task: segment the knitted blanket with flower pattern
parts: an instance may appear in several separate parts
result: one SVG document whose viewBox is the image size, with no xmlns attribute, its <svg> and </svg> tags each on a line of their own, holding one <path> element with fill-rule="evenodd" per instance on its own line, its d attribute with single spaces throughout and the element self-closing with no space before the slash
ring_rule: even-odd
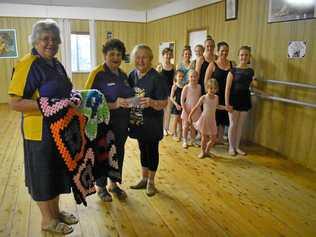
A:
<svg viewBox="0 0 316 237">
<path fill-rule="evenodd" d="M 71 179 L 71 185 L 75 199 L 78 205 L 82 203 L 86 206 L 86 197 L 96 192 L 94 184 L 95 180 L 99 177 L 106 176 L 116 181 L 120 182 L 120 176 L 114 143 L 115 136 L 108 125 L 109 117 L 109 110 L 103 94 L 96 90 L 87 90 L 83 91 L 72 91 L 70 98 L 58 99 L 54 98 L 42 97 L 38 98 L 38 103 L 40 110 L 43 115 L 43 122 L 48 123 L 55 147 L 60 155 L 55 159 L 63 159 Z"/>
</svg>

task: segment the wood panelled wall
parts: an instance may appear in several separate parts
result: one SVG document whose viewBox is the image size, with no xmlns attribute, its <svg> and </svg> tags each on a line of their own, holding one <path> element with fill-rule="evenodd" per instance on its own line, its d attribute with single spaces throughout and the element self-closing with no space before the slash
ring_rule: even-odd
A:
<svg viewBox="0 0 316 237">
<path fill-rule="evenodd" d="M 14 59 L 5 59 L 1 58 L 0 61 L 0 103 L 5 103 L 8 101 L 8 97 L 7 93 L 10 80 L 11 79 L 12 69 L 20 57 L 23 57 L 26 53 L 30 51 L 31 47 L 28 42 L 28 37 L 32 30 L 32 25 L 39 19 L 35 18 L 8 18 L 0 17 L 0 29 L 16 29 L 17 38 L 18 58 Z"/>
<path fill-rule="evenodd" d="M 96 46 L 97 64 L 103 63 L 102 45 L 105 43 L 106 39 L 107 32 L 112 32 L 112 37 L 124 41 L 126 48 L 128 54 L 136 44 L 143 43 L 145 40 L 146 24 L 142 23 L 116 22 L 106 21 L 96 21 Z M 71 32 L 89 32 L 89 24 L 88 20 L 71 20 Z M 73 73 L 72 79 L 74 86 L 78 89 L 82 89 L 88 76 L 88 73 Z M 122 62 L 121 68 L 127 73 L 132 69 L 132 65 L 128 63 Z"/>
<path fill-rule="evenodd" d="M 102 46 L 106 40 L 107 32 L 112 32 L 112 37 L 117 38 L 123 41 L 126 47 L 127 54 L 129 53 L 135 45 L 141 43 L 145 42 L 146 24 L 142 23 L 117 22 L 105 21 L 96 21 L 96 48 L 97 64 L 101 64 L 103 61 Z M 72 20 L 71 28 L 73 32 L 89 32 L 89 25 L 88 21 L 80 20 Z M 73 73 L 72 77 L 74 86 L 78 89 L 82 89 L 88 76 L 88 73 Z M 129 63 L 122 62 L 121 68 L 128 73 L 132 69 L 132 65 Z"/>
<path fill-rule="evenodd" d="M 10 29 L 8 28 L 16 29 L 17 35 L 17 43 L 19 55 L 17 59 L 0 59 L 0 103 L 6 103 L 8 100 L 7 90 L 11 76 L 12 69 L 20 57 L 22 57 L 30 51 L 31 47 L 28 42 L 28 36 L 31 34 L 32 26 L 40 18 L 32 18 L 0 17 L 0 29 Z M 127 52 L 131 51 L 133 46 L 138 43 L 143 43 L 145 40 L 146 24 L 142 23 L 114 22 L 108 21 L 96 21 L 96 35 L 97 40 L 96 44 L 97 48 L 97 63 L 99 64 L 103 62 L 102 47 L 106 39 L 106 32 L 111 31 L 114 37 L 121 39 L 126 44 Z M 71 20 L 71 32 L 89 33 L 89 20 Z M 82 89 L 88 76 L 88 73 L 73 73 L 72 78 L 75 89 Z M 131 65 L 123 62 L 121 68 L 127 72 L 131 69 Z"/>
<path fill-rule="evenodd" d="M 285 80 L 306 83 L 316 83 L 316 20 L 295 21 L 267 24 L 268 1 L 256 0 L 239 0 L 238 13 L 238 20 L 225 21 L 224 1 L 174 16 L 148 23 L 147 28 L 147 41 L 154 51 L 154 59 L 158 59 L 158 46 L 160 42 L 171 41 L 176 41 L 176 58 L 179 59 L 184 45 L 188 43 L 187 38 L 188 31 L 196 29 L 207 29 L 208 33 L 213 36 L 216 41 L 227 41 L 230 46 L 230 59 L 237 61 L 237 49 L 242 45 L 250 45 L 253 50 L 253 64 L 258 78 L 263 79 Z M 278 152 L 286 157 L 312 169 L 316 170 L 316 110 L 272 101 L 264 101 L 254 97 L 255 106 L 249 117 L 247 132 L 248 139 Z M 259 87 L 269 93 L 278 96 L 316 103 L 316 94 L 315 90 L 292 88 L 284 86 L 268 85 L 261 83 Z M 302 59 L 287 59 L 287 45 L 290 40 L 303 40 L 307 42 L 307 55 Z"/>
</svg>

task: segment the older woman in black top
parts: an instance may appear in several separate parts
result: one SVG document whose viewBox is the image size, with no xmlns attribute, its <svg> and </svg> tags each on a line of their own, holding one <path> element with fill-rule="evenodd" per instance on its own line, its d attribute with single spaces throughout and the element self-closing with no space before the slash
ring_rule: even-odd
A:
<svg viewBox="0 0 316 237">
<path fill-rule="evenodd" d="M 148 196 L 153 196 L 157 191 L 154 184 L 154 180 L 159 161 L 159 142 L 163 137 L 163 108 L 168 104 L 168 88 L 161 75 L 154 69 L 153 69 L 151 64 L 153 57 L 152 50 L 147 45 L 141 44 L 134 47 L 131 56 L 136 68 L 129 74 L 129 83 L 134 89 L 137 100 L 137 106 L 131 109 L 130 128 L 130 137 L 138 139 L 142 169 L 142 179 L 135 185 L 130 187 L 133 189 L 147 189 L 146 192 Z"/>
</svg>

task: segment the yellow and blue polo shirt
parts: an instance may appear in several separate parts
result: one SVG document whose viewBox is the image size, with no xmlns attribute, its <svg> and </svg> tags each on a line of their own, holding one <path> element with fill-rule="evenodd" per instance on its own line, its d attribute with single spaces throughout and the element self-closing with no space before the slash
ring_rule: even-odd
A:
<svg viewBox="0 0 316 237">
<path fill-rule="evenodd" d="M 41 58 L 35 49 L 32 49 L 32 52 L 23 57 L 16 65 L 13 70 L 12 78 L 9 87 L 8 94 L 18 96 L 24 99 L 37 99 L 38 97 L 63 98 L 69 96 L 72 86 L 62 65 L 56 59 L 52 60 L 53 64 L 51 65 Z M 43 118 L 40 112 L 24 112 L 22 119 L 23 119 L 22 128 L 24 139 L 41 141 L 42 139 Z"/>
</svg>

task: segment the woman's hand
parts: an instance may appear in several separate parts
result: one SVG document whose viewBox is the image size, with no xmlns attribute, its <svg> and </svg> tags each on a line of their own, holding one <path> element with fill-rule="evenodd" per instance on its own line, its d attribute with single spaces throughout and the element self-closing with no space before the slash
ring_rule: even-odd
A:
<svg viewBox="0 0 316 237">
<path fill-rule="evenodd" d="M 140 106 L 143 108 L 153 107 L 152 106 L 152 104 L 153 100 L 149 97 L 141 97 L 139 101 L 140 102 Z"/>
<path fill-rule="evenodd" d="M 177 110 L 180 111 L 182 109 L 181 105 L 177 104 L 175 105 Z"/>
<path fill-rule="evenodd" d="M 40 112 L 36 100 L 27 99 L 23 99 L 22 97 L 11 95 L 10 97 L 9 104 L 12 110 L 14 110 L 20 112 Z"/>
<path fill-rule="evenodd" d="M 184 103 L 183 110 L 187 113 L 185 114 L 190 114 L 191 111 L 189 110 L 185 104 Z"/>
<path fill-rule="evenodd" d="M 190 113 L 188 117 L 188 123 L 191 124 L 192 124 L 192 113 Z"/>
<path fill-rule="evenodd" d="M 234 112 L 233 111 L 233 107 L 231 105 L 227 105 L 225 106 L 227 111 L 230 113 Z"/>
<path fill-rule="evenodd" d="M 115 103 L 116 103 L 116 108 L 129 108 L 129 104 L 127 100 L 123 98 L 118 97 Z"/>
</svg>

